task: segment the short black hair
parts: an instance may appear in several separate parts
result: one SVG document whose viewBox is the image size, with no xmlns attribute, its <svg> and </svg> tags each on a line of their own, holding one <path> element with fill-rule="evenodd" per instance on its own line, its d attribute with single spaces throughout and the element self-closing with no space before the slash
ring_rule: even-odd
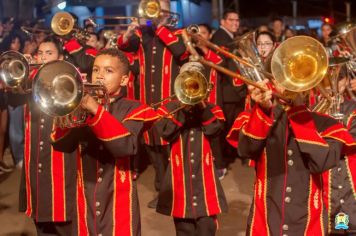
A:
<svg viewBox="0 0 356 236">
<path fill-rule="evenodd" d="M 267 31 L 261 31 L 263 32 L 258 32 L 256 35 L 255 41 L 257 42 L 257 40 L 261 35 L 265 35 L 269 37 L 270 37 L 270 38 L 274 44 L 276 42 L 276 38 L 275 37 L 271 32 Z"/>
<path fill-rule="evenodd" d="M 272 22 L 279 21 L 282 23 L 284 23 L 282 18 L 280 17 L 274 17 L 272 20 Z"/>
<path fill-rule="evenodd" d="M 115 48 L 106 48 L 108 49 L 104 49 L 98 52 L 96 56 L 97 57 L 101 55 L 108 55 L 114 57 L 115 57 L 119 60 L 122 65 L 122 68 L 121 68 L 124 75 L 128 75 L 129 71 L 129 62 L 126 56 L 123 51 L 120 50 Z"/>
<path fill-rule="evenodd" d="M 50 35 L 46 37 L 40 44 L 45 43 L 53 43 L 55 46 L 57 50 L 59 55 L 64 55 L 63 43 L 61 42 L 59 38 L 53 35 Z"/>
<path fill-rule="evenodd" d="M 232 9 L 228 9 L 223 12 L 223 17 L 222 17 L 225 21 L 227 19 L 228 15 L 234 13 L 232 14 L 237 14 L 238 15 L 240 14 L 236 11 Z"/>
<path fill-rule="evenodd" d="M 201 27 L 205 27 L 208 31 L 210 35 L 212 33 L 212 29 L 211 26 L 206 23 L 202 23 L 197 26 Z"/>
</svg>

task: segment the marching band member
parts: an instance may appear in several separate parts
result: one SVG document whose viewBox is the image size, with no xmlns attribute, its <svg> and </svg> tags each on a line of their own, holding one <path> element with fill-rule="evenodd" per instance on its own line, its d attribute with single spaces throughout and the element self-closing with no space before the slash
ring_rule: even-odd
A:
<svg viewBox="0 0 356 236">
<path fill-rule="evenodd" d="M 139 82 L 139 99 L 142 103 L 149 104 L 153 104 L 157 103 L 173 94 L 173 88 L 174 80 L 178 74 L 179 67 L 187 57 L 186 49 L 183 41 L 181 37 L 182 30 L 177 30 L 167 25 L 168 16 L 163 16 L 156 20 L 152 20 L 152 25 L 144 26 L 139 26 L 137 22 L 132 22 L 127 31 L 122 36 L 118 38 L 118 44 L 119 48 L 125 51 L 132 51 L 137 53 L 140 67 Z M 156 173 L 155 180 L 155 188 L 158 192 L 164 175 L 167 164 L 167 147 L 163 145 L 162 141 L 156 131 L 153 129 L 144 135 L 145 143 L 144 147 L 152 163 Z M 170 0 L 160 0 L 160 7 L 165 10 L 170 10 Z M 148 207 L 155 208 L 157 204 L 157 197 L 148 203 Z"/>
<path fill-rule="evenodd" d="M 170 143 L 170 151 L 169 164 L 160 190 L 157 208 L 157 212 L 173 217 L 177 236 L 184 236 L 193 235 L 204 236 L 215 235 L 217 228 L 217 215 L 227 211 L 227 204 L 224 193 L 217 175 L 214 160 L 214 152 L 212 148 L 211 140 L 219 136 L 223 128 L 224 116 L 222 110 L 217 105 L 203 101 L 196 105 L 192 106 L 188 106 L 171 115 L 169 114 L 182 104 L 178 101 L 174 100 L 160 107 L 158 111 L 164 118 L 156 124 L 160 133 L 164 139 Z"/>
<path fill-rule="evenodd" d="M 356 159 L 354 155 L 345 155 L 339 162 L 337 166 L 323 173 L 323 178 L 324 202 L 328 210 L 328 217 L 329 221 L 328 226 L 328 233 L 331 235 L 356 235 L 356 198 L 355 194 L 356 174 Z M 339 104 L 335 104 L 335 106 L 340 106 L 338 111 L 335 108 L 335 112 L 339 112 L 344 116 L 342 120 L 340 120 L 345 126 L 353 137 L 356 140 L 356 102 L 348 99 L 342 96 Z M 348 84 L 348 78 L 341 76 L 338 81 L 338 94 L 343 95 Z"/>
<path fill-rule="evenodd" d="M 70 129 L 62 129 L 57 127 L 52 136 L 54 147 L 59 150 L 72 152 L 80 145 L 82 157 L 77 160 L 78 165 L 77 192 L 77 205 L 78 222 L 76 235 L 140 235 L 140 218 L 136 182 L 132 180 L 132 162 L 131 157 L 137 153 L 138 141 L 144 130 L 158 117 L 152 109 L 136 101 L 123 98 L 121 91 L 121 86 L 125 86 L 128 80 L 128 61 L 124 53 L 116 49 L 111 48 L 100 51 L 95 58 L 92 75 L 92 82 L 102 82 L 110 96 L 110 105 L 108 111 L 88 94 L 82 99 L 81 107 L 90 113 L 85 127 Z"/>
<path fill-rule="evenodd" d="M 33 218 L 38 235 L 72 235 L 72 223 L 75 210 L 76 158 L 78 154 L 76 151 L 65 153 L 54 150 L 50 141 L 50 136 L 53 126 L 53 118 L 40 111 L 30 96 L 24 95 L 17 95 L 22 97 L 23 102 L 28 104 L 25 107 L 25 137 L 24 160 L 20 189 L 20 211 L 25 212 L 27 216 Z M 62 45 L 59 40 L 54 37 L 49 36 L 40 43 L 36 56 L 37 63 L 44 63 L 63 59 L 63 52 Z M 33 78 L 36 72 L 36 70 L 32 74 Z"/>
<path fill-rule="evenodd" d="M 248 220 L 247 231 L 248 235 L 324 235 L 327 231 L 327 213 L 323 200 L 321 174 L 338 164 L 342 153 L 354 154 L 356 145 L 352 137 L 340 123 L 326 115 L 311 112 L 304 106 L 304 97 L 302 93 L 297 94 L 292 106 L 284 108 L 280 105 L 272 106 L 272 94 L 271 90 L 264 91 L 249 85 L 250 96 L 256 103 L 252 110 L 241 113 L 227 137 L 230 143 L 236 146 L 240 157 L 254 160 L 256 172 L 255 189 L 253 202 Z M 259 83 L 267 88 L 266 81 Z"/>
</svg>

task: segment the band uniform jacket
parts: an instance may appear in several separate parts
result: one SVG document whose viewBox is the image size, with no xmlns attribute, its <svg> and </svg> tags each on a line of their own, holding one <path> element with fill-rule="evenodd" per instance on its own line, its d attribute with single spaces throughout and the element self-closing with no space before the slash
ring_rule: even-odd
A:
<svg viewBox="0 0 356 236">
<path fill-rule="evenodd" d="M 227 204 L 224 193 L 219 180 L 216 174 L 216 170 L 214 164 L 214 154 L 210 145 L 210 139 L 221 132 L 224 119 L 222 111 L 219 107 L 211 103 L 207 103 L 207 107 L 203 110 L 197 109 L 196 105 L 190 112 L 181 110 L 174 115 L 167 115 L 172 111 L 181 105 L 179 101 L 172 101 L 158 109 L 158 113 L 164 117 L 157 124 L 159 132 L 165 140 L 170 143 L 170 153 L 169 162 L 164 179 L 162 183 L 158 199 L 157 212 L 167 215 L 179 218 L 198 218 L 204 216 L 211 216 L 227 211 Z"/>
<path fill-rule="evenodd" d="M 174 93 L 174 82 L 179 72 L 179 66 L 188 58 L 188 54 L 181 36 L 182 30 L 178 30 L 164 26 L 157 28 L 149 26 L 145 26 L 137 30 L 136 34 L 130 38 L 126 44 L 123 44 L 122 36 L 118 38 L 118 42 L 119 48 L 125 51 L 132 51 L 137 53 L 139 64 L 139 74 L 138 78 L 139 90 L 139 101 L 149 105 L 157 103 L 170 96 Z M 156 130 L 154 128 L 144 134 L 145 143 L 152 146 L 155 145 L 162 145 L 164 144 L 157 134 Z"/>
<path fill-rule="evenodd" d="M 327 231 L 327 212 L 323 202 L 321 173 L 337 165 L 341 156 L 341 151 L 354 154 L 356 145 L 345 127 L 329 116 L 310 112 L 303 106 L 296 106 L 285 112 L 279 105 L 273 108 L 270 115 L 265 114 L 259 106 L 255 105 L 251 112 L 244 112 L 239 115 L 227 137 L 231 144 L 236 145 L 240 157 L 253 159 L 255 163 L 256 176 L 253 201 L 248 219 L 247 234 L 252 235 L 309 235 L 325 235 Z"/>
<path fill-rule="evenodd" d="M 218 93 L 220 94 L 222 102 L 225 103 L 241 103 L 242 112 L 244 106 L 244 102 L 247 93 L 246 86 L 242 81 L 237 78 L 232 78 L 224 74 L 219 73 L 219 77 L 217 87 L 219 89 Z M 212 37 L 211 42 L 221 47 L 226 50 L 231 52 L 234 48 L 233 49 L 234 44 L 233 43 L 234 41 L 223 28 L 219 28 Z M 223 55 L 219 55 L 225 60 L 225 63 L 229 70 L 239 73 L 234 61 L 232 59 L 224 57 Z"/>
<path fill-rule="evenodd" d="M 338 234 L 345 231 L 341 229 L 335 229 L 335 218 L 338 213 L 346 213 L 349 217 L 348 228 L 347 232 L 356 233 L 356 193 L 355 189 L 356 179 L 356 157 L 354 156 L 346 156 L 342 158 L 337 166 L 330 170 L 323 173 L 323 177 L 324 201 L 328 211 L 329 224 L 328 225 L 328 232 Z M 345 100 L 341 105 L 341 113 L 345 115 L 343 122 L 353 137 L 356 138 L 356 103 L 351 100 Z"/>
<path fill-rule="evenodd" d="M 65 59 L 69 62 L 75 65 L 81 72 L 86 74 L 86 80 L 91 81 L 91 77 L 92 69 L 96 54 L 97 54 L 97 50 L 87 45 L 82 45 L 77 39 L 73 38 L 64 43 L 64 47 L 65 51 L 70 55 Z"/>
<path fill-rule="evenodd" d="M 124 98 L 120 95 L 110 105 L 109 112 L 100 106 L 95 116 L 89 118 L 87 122 L 88 126 L 74 129 L 65 129 L 57 128 L 52 136 L 53 144 L 56 149 L 64 151 L 71 151 L 80 145 L 81 153 L 81 158 L 78 158 L 77 199 L 77 210 L 78 218 L 76 235 L 112 235 L 123 236 L 140 235 L 140 217 L 138 199 L 136 186 L 136 182 L 132 180 L 132 157 L 137 153 L 138 139 L 145 128 L 159 116 L 151 108 L 136 101 Z"/>
<path fill-rule="evenodd" d="M 31 95 L 17 95 L 24 104 L 24 118 L 25 122 L 24 135 L 24 160 L 20 185 L 19 202 L 19 210 L 28 216 L 33 218 L 37 222 L 64 222 L 72 220 L 72 216 L 75 211 L 75 202 L 72 201 L 75 197 L 76 169 L 76 158 L 79 154 L 75 151 L 70 153 L 64 153 L 53 150 L 50 140 L 51 133 L 53 128 L 53 118 L 41 112 L 33 100 Z M 32 79 L 37 72 L 35 69 L 31 74 Z"/>
</svg>

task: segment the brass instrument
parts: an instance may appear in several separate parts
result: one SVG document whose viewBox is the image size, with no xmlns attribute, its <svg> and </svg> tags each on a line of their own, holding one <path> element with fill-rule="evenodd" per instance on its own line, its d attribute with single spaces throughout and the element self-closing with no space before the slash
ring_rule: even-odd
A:
<svg viewBox="0 0 356 236">
<path fill-rule="evenodd" d="M 209 84 L 207 80 L 203 74 L 204 68 L 202 64 L 197 62 L 188 62 L 181 67 L 179 75 L 176 78 L 174 84 L 174 91 L 177 98 L 181 103 L 188 105 L 194 105 L 206 99 L 208 95 L 211 90 L 211 84 Z"/>
<path fill-rule="evenodd" d="M 0 78 L 7 88 L 14 92 L 21 93 L 27 93 L 31 91 L 31 84 L 29 81 L 29 74 L 31 69 L 41 66 L 43 64 L 32 63 L 22 54 L 18 52 L 14 51 L 6 51 L 0 55 Z"/>
<path fill-rule="evenodd" d="M 80 73 L 75 66 L 68 62 L 60 60 L 56 60 L 45 64 L 39 70 L 34 78 L 32 88 L 34 101 L 39 106 L 40 110 L 52 117 L 55 117 L 56 123 L 61 127 L 73 128 L 74 127 L 83 126 L 88 115 L 87 111 L 83 110 L 80 106 L 81 101 L 85 94 L 89 94 L 95 98 L 100 103 L 107 108 L 109 103 L 109 98 L 104 86 L 100 84 L 83 83 Z"/>
<path fill-rule="evenodd" d="M 206 60 L 198 54 L 194 47 L 194 43 L 192 43 L 192 40 L 199 41 L 204 44 L 208 47 L 219 52 L 225 56 L 232 59 L 237 60 L 247 66 L 254 67 L 250 63 L 244 60 L 224 49 L 215 44 L 211 43 L 210 41 L 206 40 L 196 33 L 189 32 L 186 28 L 182 34 L 182 36 L 187 48 L 191 55 L 190 58 L 191 60 L 199 62 L 216 70 L 231 77 L 240 79 L 247 84 L 251 85 L 263 91 L 267 91 L 267 89 L 263 87 L 255 81 L 245 77 L 240 74 L 227 69 L 221 66 L 217 65 L 210 61 Z M 274 96 L 281 99 L 285 101 L 285 103 L 291 103 L 290 99 L 278 93 L 274 93 Z"/>
<path fill-rule="evenodd" d="M 159 0 L 141 0 L 138 9 L 138 13 L 141 18 L 153 20 L 157 23 L 157 21 L 167 20 L 167 24 L 166 25 L 174 27 L 176 26 L 179 20 L 180 15 L 177 13 L 162 9 Z"/>
<path fill-rule="evenodd" d="M 260 54 L 259 54 L 255 40 L 256 36 L 256 31 L 251 31 L 253 32 L 248 32 L 234 40 L 234 44 L 235 48 L 234 50 L 234 54 L 239 54 L 242 58 L 244 60 L 251 64 L 253 66 L 247 65 L 245 63 L 241 63 L 241 60 L 233 60 L 237 66 L 241 74 L 246 77 L 254 81 L 262 81 L 265 77 L 272 78 L 272 76 L 267 72 L 263 64 Z"/>
<path fill-rule="evenodd" d="M 48 35 L 52 33 L 49 29 L 42 29 L 33 27 L 29 27 L 23 26 L 21 28 L 22 31 L 31 37 L 34 35 L 43 33 Z"/>
<path fill-rule="evenodd" d="M 89 18 L 94 26 L 95 27 L 114 27 L 118 26 L 123 27 L 128 27 L 131 23 L 135 21 L 135 22 L 139 21 L 137 17 L 127 16 L 94 16 Z M 95 21 L 96 19 L 113 20 L 117 21 L 116 25 L 115 23 L 107 24 L 108 23 L 102 24 L 96 24 Z"/>
<path fill-rule="evenodd" d="M 343 95 L 339 89 L 339 76 L 341 68 L 347 63 L 349 59 L 341 57 L 333 57 L 328 61 L 330 61 L 328 71 L 322 82 L 318 85 L 318 89 L 325 91 L 325 93 L 329 94 L 332 100 L 327 100 L 324 96 L 319 100 L 317 105 L 313 109 L 313 111 L 324 113 L 328 114 L 338 120 L 343 120 L 345 116 L 341 111 L 341 104 L 343 100 Z"/>
<path fill-rule="evenodd" d="M 272 57 L 271 66 L 272 73 L 276 81 L 287 90 L 294 92 L 303 92 L 315 87 L 324 77 L 328 68 L 328 56 L 326 50 L 320 42 L 309 36 L 296 36 L 286 40 L 280 44 L 274 52 Z"/>
<path fill-rule="evenodd" d="M 345 65 L 347 70 L 347 74 L 350 80 L 356 78 L 356 24 L 348 22 L 347 23 L 343 23 L 337 26 L 337 34 L 329 39 L 330 48 L 328 48 L 329 52 L 331 58 L 338 54 L 342 56 L 350 59 Z M 353 100 L 356 100 L 356 96 L 348 85 L 347 91 Z"/>
<path fill-rule="evenodd" d="M 316 40 L 310 37 L 304 36 L 298 36 L 287 39 L 273 53 L 271 64 L 272 70 L 272 74 L 278 84 L 287 90 L 293 92 L 299 92 L 306 91 L 316 86 L 322 79 L 327 72 L 328 64 L 328 57 L 325 48 Z M 194 59 L 223 73 L 232 77 L 235 77 L 243 81 L 247 84 L 251 85 L 263 91 L 267 91 L 268 90 L 252 80 L 232 71 L 226 69 L 202 58 L 195 50 L 192 43 L 188 37 L 189 32 L 185 30 L 183 33 L 183 38 L 189 51 Z M 223 55 L 236 60 L 247 66 L 254 67 L 252 64 L 244 60 L 214 44 L 204 39 L 200 36 L 196 34 L 189 34 L 193 38 L 197 38 L 210 48 L 215 49 L 223 54 Z M 285 103 L 290 104 L 292 97 L 282 95 L 278 93 L 272 93 L 275 97 L 282 99 Z M 329 100 L 331 98 L 325 94 L 325 95 Z"/>
<path fill-rule="evenodd" d="M 70 34 L 74 34 L 72 35 L 79 40 L 84 41 L 89 37 L 89 33 L 82 29 L 75 27 L 76 22 L 75 21 L 75 20 L 70 13 L 66 12 L 57 12 L 53 17 L 51 21 L 51 28 L 54 33 L 59 36 L 65 36 Z"/>
<path fill-rule="evenodd" d="M 186 63 L 182 66 L 178 75 L 175 80 L 174 85 L 174 94 L 168 97 L 157 103 L 151 105 L 152 107 L 156 107 L 165 101 L 176 97 L 183 105 L 175 110 L 169 113 L 168 115 L 174 114 L 176 112 L 187 106 L 193 106 L 203 101 L 207 98 L 210 92 L 213 85 L 208 82 L 203 73 L 205 67 L 201 63 L 192 61 Z"/>
</svg>

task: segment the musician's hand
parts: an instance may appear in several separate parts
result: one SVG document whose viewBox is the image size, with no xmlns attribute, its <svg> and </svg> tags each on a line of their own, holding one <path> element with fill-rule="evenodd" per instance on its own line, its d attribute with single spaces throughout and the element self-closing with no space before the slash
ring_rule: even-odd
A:
<svg viewBox="0 0 356 236">
<path fill-rule="evenodd" d="M 351 90 L 355 92 L 356 92 L 356 79 L 351 79 L 350 82 Z"/>
<path fill-rule="evenodd" d="M 248 85 L 248 89 L 251 96 L 251 99 L 255 101 L 257 103 L 263 108 L 267 110 L 269 110 L 272 106 L 272 100 L 271 102 L 272 96 L 272 90 L 263 91 L 251 85 Z M 257 82 L 257 83 L 263 87 L 267 89 L 269 88 L 267 86 L 268 80 L 263 80 L 265 81 Z"/>
<path fill-rule="evenodd" d="M 158 16 L 157 22 L 154 23 L 158 26 L 156 27 L 159 28 L 162 26 L 166 26 L 169 22 L 170 17 L 165 14 L 161 15 L 159 18 Z"/>
<path fill-rule="evenodd" d="M 99 105 L 96 100 L 92 97 L 90 95 L 86 94 L 83 98 L 81 103 L 81 107 L 84 109 L 85 109 L 93 115 L 95 115 L 97 112 Z"/>
<path fill-rule="evenodd" d="M 130 38 L 135 34 L 136 29 L 140 26 L 137 20 L 133 20 L 128 27 L 126 31 L 123 35 L 123 42 L 126 43 L 129 39 Z"/>
<path fill-rule="evenodd" d="M 204 100 L 199 103 L 197 105 L 200 110 L 204 110 L 207 106 L 206 102 Z"/>
</svg>

